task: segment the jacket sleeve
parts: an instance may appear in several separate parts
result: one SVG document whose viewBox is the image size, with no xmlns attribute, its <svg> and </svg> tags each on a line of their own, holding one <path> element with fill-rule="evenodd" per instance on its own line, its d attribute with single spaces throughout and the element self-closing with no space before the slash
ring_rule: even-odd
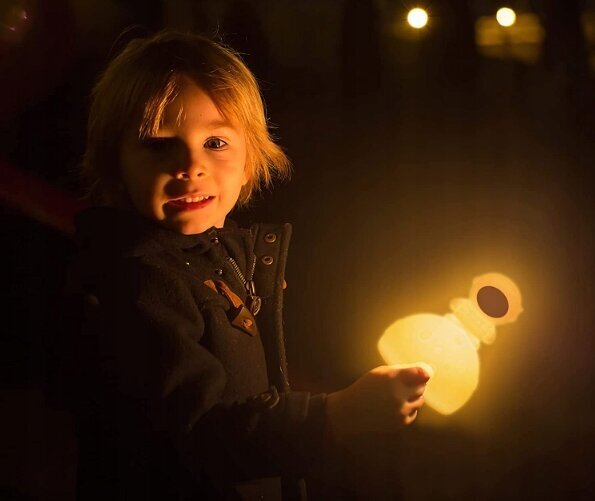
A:
<svg viewBox="0 0 595 501">
<path fill-rule="evenodd" d="M 227 483 L 271 474 L 295 476 L 305 474 L 322 445 L 325 416 L 325 395 L 312 396 L 306 392 L 282 392 L 277 399 L 266 395 L 258 396 L 243 403 L 224 405 L 222 398 L 226 383 L 226 373 L 218 359 L 199 343 L 206 327 L 189 285 L 173 279 L 160 268 L 137 263 L 132 267 L 128 262 L 98 289 L 100 305 L 100 338 L 97 351 L 101 376 L 106 385 L 133 406 L 138 420 L 146 420 L 149 429 L 172 443 L 189 469 L 197 475 L 207 474 L 217 483 Z"/>
</svg>

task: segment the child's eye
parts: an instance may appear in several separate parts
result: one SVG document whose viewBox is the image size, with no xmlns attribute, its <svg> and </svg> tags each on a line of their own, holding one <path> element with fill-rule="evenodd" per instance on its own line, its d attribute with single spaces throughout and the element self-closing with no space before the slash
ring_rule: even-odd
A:
<svg viewBox="0 0 595 501">
<path fill-rule="evenodd" d="M 227 146 L 227 143 L 223 140 L 219 138 L 213 137 L 214 138 L 209 138 L 204 144 L 205 147 L 209 149 L 215 150 L 219 150 Z"/>
</svg>

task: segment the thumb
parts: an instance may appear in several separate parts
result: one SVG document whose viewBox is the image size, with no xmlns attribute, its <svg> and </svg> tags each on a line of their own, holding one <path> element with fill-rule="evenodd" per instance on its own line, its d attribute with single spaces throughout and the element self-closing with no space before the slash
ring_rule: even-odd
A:
<svg viewBox="0 0 595 501">
<path fill-rule="evenodd" d="M 432 376 L 434 372 L 431 366 L 423 362 L 417 362 L 417 363 L 398 366 L 402 374 L 402 379 L 405 384 L 412 385 L 426 384 Z"/>
</svg>

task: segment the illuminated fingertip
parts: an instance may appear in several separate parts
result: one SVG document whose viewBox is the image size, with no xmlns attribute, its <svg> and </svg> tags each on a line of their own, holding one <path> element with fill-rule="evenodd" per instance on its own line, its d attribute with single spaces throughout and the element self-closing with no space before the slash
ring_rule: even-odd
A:
<svg viewBox="0 0 595 501">
<path fill-rule="evenodd" d="M 428 364 L 424 362 L 420 362 L 416 364 L 417 366 L 425 371 L 429 377 L 430 378 L 432 378 L 434 375 L 434 371 L 432 367 Z"/>
</svg>

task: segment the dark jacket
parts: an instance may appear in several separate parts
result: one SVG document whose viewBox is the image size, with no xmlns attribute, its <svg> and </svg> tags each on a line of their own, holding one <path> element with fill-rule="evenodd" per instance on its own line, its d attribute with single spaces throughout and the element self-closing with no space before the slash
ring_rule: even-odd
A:
<svg viewBox="0 0 595 501">
<path fill-rule="evenodd" d="M 232 225 L 188 237 L 161 227 L 133 213 L 107 208 L 94 208 L 81 213 L 76 221 L 81 253 L 71 272 L 69 291 L 74 324 L 83 324 L 74 342 L 70 382 L 71 406 L 77 418 L 79 445 L 78 499 L 166 499 L 274 499 L 281 481 L 284 499 L 304 497 L 302 477 L 315 461 L 323 440 L 325 396 L 289 391 L 281 320 L 284 271 L 291 226 L 253 226 L 249 231 Z M 250 275 L 255 255 L 254 281 L 263 306 L 257 315 L 237 323 L 241 306 L 233 297 L 249 304 L 244 279 Z M 256 331 L 250 319 L 256 320 Z"/>
</svg>

